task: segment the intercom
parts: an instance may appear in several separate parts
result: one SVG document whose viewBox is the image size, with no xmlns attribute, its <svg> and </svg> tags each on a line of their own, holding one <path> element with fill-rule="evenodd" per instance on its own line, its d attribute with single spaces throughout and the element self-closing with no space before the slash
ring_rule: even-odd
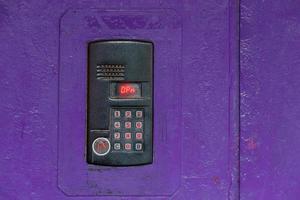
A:
<svg viewBox="0 0 300 200">
<path fill-rule="evenodd" d="M 151 42 L 141 41 L 110 40 L 112 41 L 93 41 L 88 44 L 88 74 L 87 115 L 87 162 L 91 164 L 117 166 L 124 166 L 148 164 L 152 163 L 153 157 L 152 137 L 153 115 L 153 45 Z"/>
</svg>

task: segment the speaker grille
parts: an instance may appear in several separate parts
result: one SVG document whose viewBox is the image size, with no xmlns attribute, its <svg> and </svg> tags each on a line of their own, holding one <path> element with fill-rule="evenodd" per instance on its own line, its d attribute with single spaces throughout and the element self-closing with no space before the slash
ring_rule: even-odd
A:
<svg viewBox="0 0 300 200">
<path fill-rule="evenodd" d="M 125 74 L 125 66 L 120 64 L 99 64 L 101 65 L 97 65 L 96 69 L 97 75 L 96 73 L 97 79 L 102 80 L 124 80 Z"/>
</svg>

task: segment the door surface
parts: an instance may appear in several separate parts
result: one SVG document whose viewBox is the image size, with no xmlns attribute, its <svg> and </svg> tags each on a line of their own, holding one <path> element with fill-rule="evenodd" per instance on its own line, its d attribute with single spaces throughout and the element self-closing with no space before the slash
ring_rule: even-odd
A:
<svg viewBox="0 0 300 200">
<path fill-rule="evenodd" d="M 81 1 L 14 0 L 0 2 L 0 129 L 1 133 L 0 148 L 0 200 L 26 199 L 77 199 L 196 199 L 207 200 L 298 199 L 300 179 L 299 162 L 297 158 L 299 147 L 299 86 L 300 4 L 295 1 L 257 1 L 185 0 L 148 1 L 124 0 L 107 1 L 89 0 Z M 153 164 L 123 167 L 91 165 L 86 162 L 86 130 L 88 43 L 97 40 L 143 40 L 153 42 Z"/>
</svg>

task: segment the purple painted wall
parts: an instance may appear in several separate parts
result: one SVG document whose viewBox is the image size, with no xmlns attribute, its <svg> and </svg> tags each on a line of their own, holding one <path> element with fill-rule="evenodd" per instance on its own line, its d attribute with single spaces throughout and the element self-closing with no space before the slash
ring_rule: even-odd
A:
<svg viewBox="0 0 300 200">
<path fill-rule="evenodd" d="M 229 31 L 236 28 L 236 8 L 227 1 L 117 1 L 56 1 L 1 1 L 0 9 L 1 67 L 1 97 L 0 108 L 1 112 L 0 179 L 0 199 L 76 199 L 110 199 L 146 197 L 150 199 L 233 199 L 238 195 L 237 172 L 236 141 L 233 133 L 236 113 L 234 100 L 236 96 L 237 66 L 234 62 L 238 55 L 233 45 L 236 41 L 236 31 Z M 155 70 L 155 116 L 160 117 L 155 119 L 154 165 L 121 169 L 110 167 L 88 167 L 84 160 L 84 129 L 86 52 L 84 47 L 89 40 L 113 37 L 150 39 L 154 41 L 156 46 Z M 167 85 L 179 88 L 172 99 L 163 98 Z M 70 100 L 70 104 L 65 103 Z"/>
<path fill-rule="evenodd" d="M 300 81 L 300 1 L 247 1 L 243 0 L 241 3 L 241 199 L 246 200 L 250 199 L 261 200 L 269 199 L 276 200 L 296 200 L 300 198 L 300 162 L 299 158 L 300 148 L 300 137 L 299 133 L 300 123 L 300 97 L 299 93 Z"/>
<path fill-rule="evenodd" d="M 241 47 L 238 46 L 239 7 L 237 1 L 205 0 L 155 0 L 151 1 L 133 0 L 109 0 L 60 1 L 34 0 L 6 1 L 0 0 L 0 146 L 0 200 L 33 199 L 200 199 L 227 200 L 244 199 L 295 199 L 299 196 L 300 172 L 297 159 L 299 139 L 297 132 L 299 117 L 299 96 L 296 91 L 299 85 L 299 14 L 297 1 L 241 1 Z M 146 38 L 156 41 L 157 48 L 155 62 L 155 108 L 156 122 L 154 152 L 155 160 L 153 165 L 120 169 L 99 166 L 89 167 L 84 162 L 84 127 L 86 51 L 84 47 L 89 39 L 118 38 Z M 162 95 L 172 83 L 176 84 L 178 93 L 170 105 Z M 239 175 L 239 122 L 241 122 L 241 171 Z M 69 106 L 65 103 L 78 86 L 78 92 Z M 74 122 L 73 131 L 64 131 L 69 122 Z M 239 79 L 239 52 L 241 50 L 241 75 Z M 241 96 L 239 96 L 239 80 L 241 81 Z M 106 14 L 117 18 L 102 18 Z M 239 97 L 241 97 L 241 111 L 239 111 Z M 70 115 L 71 105 L 76 111 Z M 133 178 L 123 178 L 127 174 Z M 117 181 L 116 188 L 112 185 Z M 162 145 L 166 148 L 165 154 Z"/>
</svg>

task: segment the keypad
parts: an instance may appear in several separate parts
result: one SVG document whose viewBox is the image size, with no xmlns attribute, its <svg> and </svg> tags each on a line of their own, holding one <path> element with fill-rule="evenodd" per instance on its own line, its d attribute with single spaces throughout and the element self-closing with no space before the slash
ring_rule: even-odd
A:
<svg viewBox="0 0 300 200">
<path fill-rule="evenodd" d="M 113 150 L 117 152 L 142 152 L 144 148 L 144 117 L 145 113 L 143 108 L 112 108 L 111 113 L 111 138 L 113 146 Z"/>
</svg>

